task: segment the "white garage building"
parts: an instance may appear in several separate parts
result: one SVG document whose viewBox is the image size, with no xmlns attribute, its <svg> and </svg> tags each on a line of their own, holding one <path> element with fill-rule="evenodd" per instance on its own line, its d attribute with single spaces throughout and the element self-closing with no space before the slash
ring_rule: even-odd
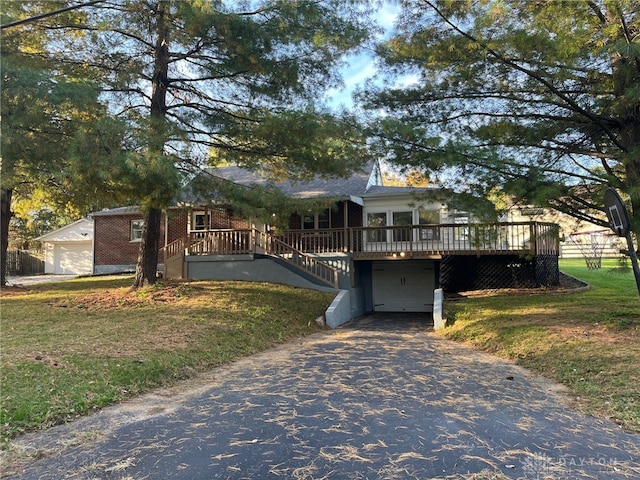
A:
<svg viewBox="0 0 640 480">
<path fill-rule="evenodd" d="M 64 227 L 41 236 L 36 239 L 42 242 L 45 256 L 45 274 L 75 274 L 80 275 L 93 273 L 93 249 L 94 227 L 93 221 L 86 219 L 81 219 Z"/>
</svg>

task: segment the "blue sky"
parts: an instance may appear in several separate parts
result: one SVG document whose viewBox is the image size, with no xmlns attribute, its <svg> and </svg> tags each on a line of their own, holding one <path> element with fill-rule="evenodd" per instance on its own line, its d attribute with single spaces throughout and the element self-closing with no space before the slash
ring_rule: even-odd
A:
<svg viewBox="0 0 640 480">
<path fill-rule="evenodd" d="M 340 89 L 332 89 L 327 94 L 327 98 L 330 105 L 339 107 L 341 104 L 349 108 L 352 104 L 352 95 L 356 88 L 364 84 L 366 80 L 374 76 L 376 72 L 376 65 L 371 51 L 365 51 L 355 55 L 350 55 L 345 58 L 346 66 L 342 72 L 344 83 L 344 87 Z M 385 2 L 376 14 L 376 20 L 379 26 L 383 28 L 384 32 L 379 38 L 389 35 L 393 28 L 399 12 L 399 6 Z"/>
</svg>

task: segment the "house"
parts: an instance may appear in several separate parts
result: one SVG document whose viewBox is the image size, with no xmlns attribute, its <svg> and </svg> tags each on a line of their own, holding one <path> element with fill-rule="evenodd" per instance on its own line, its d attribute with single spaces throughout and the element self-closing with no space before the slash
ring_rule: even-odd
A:
<svg viewBox="0 0 640 480">
<path fill-rule="evenodd" d="M 43 242 L 45 274 L 75 274 L 80 275 L 93 273 L 93 250 L 94 228 L 93 220 L 81 219 L 70 224 L 34 239 Z"/>
<path fill-rule="evenodd" d="M 298 212 L 285 219 L 287 228 L 275 231 L 262 221 L 237 215 L 232 204 L 199 198 L 187 191 L 177 206 L 166 211 L 162 229 L 164 243 L 159 262 L 168 278 L 259 280 L 341 290 L 347 297 L 351 317 L 372 311 L 429 312 L 433 310 L 435 288 L 458 291 L 471 289 L 552 285 L 559 284 L 557 225 L 538 222 L 519 222 L 487 224 L 474 223 L 469 214 L 450 209 L 437 188 L 386 187 L 377 168 L 357 172 L 348 178 L 332 179 L 316 178 L 306 182 L 278 181 L 272 185 L 288 196 L 302 201 L 323 198 L 331 200 L 331 208 Z M 94 273 L 105 273 L 133 269 L 136 260 L 142 216 L 135 207 L 98 212 L 93 215 L 95 229 Z M 269 184 L 266 180 L 237 166 L 214 169 L 210 174 L 246 187 Z"/>
</svg>

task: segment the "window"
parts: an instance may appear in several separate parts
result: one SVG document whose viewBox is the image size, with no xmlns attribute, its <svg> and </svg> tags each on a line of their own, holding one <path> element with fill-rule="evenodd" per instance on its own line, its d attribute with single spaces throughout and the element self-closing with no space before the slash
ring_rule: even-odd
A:
<svg viewBox="0 0 640 480">
<path fill-rule="evenodd" d="M 387 214 L 383 212 L 379 213 L 367 213 L 367 227 L 383 227 L 387 225 Z M 386 230 L 380 229 L 375 230 L 371 230 L 367 232 L 367 241 L 372 242 L 386 242 Z"/>
<path fill-rule="evenodd" d="M 318 229 L 330 229 L 330 209 L 326 208 L 322 212 L 315 214 L 310 213 L 303 215 L 302 223 L 303 229 L 307 230 Z"/>
<path fill-rule="evenodd" d="M 142 232 L 144 224 L 144 220 L 133 220 L 130 224 L 130 241 L 141 241 L 142 237 Z"/>
<path fill-rule="evenodd" d="M 470 221 L 469 214 L 465 212 L 460 212 L 456 211 L 450 216 L 455 224 L 461 226 L 454 227 L 454 240 L 467 242 L 469 239 L 469 223 Z"/>
<path fill-rule="evenodd" d="M 311 214 L 308 214 L 303 216 L 303 229 L 307 230 L 308 229 L 314 229 L 315 227 L 315 215 Z"/>
<path fill-rule="evenodd" d="M 329 229 L 330 227 L 330 210 L 327 208 L 317 215 L 317 224 L 319 229 Z"/>
<path fill-rule="evenodd" d="M 421 225 L 431 225 L 440 223 L 440 215 L 438 210 L 428 210 L 421 208 L 418 211 L 418 223 Z M 420 240 L 439 240 L 440 230 L 438 227 L 429 227 L 425 228 L 420 228 Z"/>
<path fill-rule="evenodd" d="M 393 227 L 408 227 L 406 228 L 393 228 L 393 241 L 407 241 L 411 240 L 411 226 L 413 222 L 413 215 L 411 211 L 406 212 L 393 212 Z"/>
<path fill-rule="evenodd" d="M 209 229 L 210 224 L 211 216 L 210 212 L 194 212 L 192 230 L 205 230 Z"/>
</svg>

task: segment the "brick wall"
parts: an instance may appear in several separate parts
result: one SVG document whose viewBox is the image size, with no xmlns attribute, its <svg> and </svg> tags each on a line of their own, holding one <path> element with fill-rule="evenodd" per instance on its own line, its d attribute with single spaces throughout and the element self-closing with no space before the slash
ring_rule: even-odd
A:
<svg viewBox="0 0 640 480">
<path fill-rule="evenodd" d="M 131 222 L 135 220 L 143 220 L 142 214 L 138 213 L 133 213 L 129 214 L 107 215 L 94 216 L 94 265 L 136 265 L 140 242 L 138 241 L 131 241 Z M 161 243 L 164 243 L 164 220 L 161 227 Z M 160 254 L 158 262 L 162 261 Z"/>
<path fill-rule="evenodd" d="M 171 209 L 167 212 L 168 235 L 167 233 L 167 245 L 179 239 L 186 239 L 189 215 L 189 210 L 185 208 L 180 209 L 178 208 Z M 163 221 L 163 228 L 164 226 L 164 219 Z"/>
<path fill-rule="evenodd" d="M 249 222 L 245 219 L 234 216 L 234 211 L 230 208 L 219 208 L 212 208 L 209 210 L 211 214 L 211 229 L 246 229 L 250 227 Z"/>
</svg>

